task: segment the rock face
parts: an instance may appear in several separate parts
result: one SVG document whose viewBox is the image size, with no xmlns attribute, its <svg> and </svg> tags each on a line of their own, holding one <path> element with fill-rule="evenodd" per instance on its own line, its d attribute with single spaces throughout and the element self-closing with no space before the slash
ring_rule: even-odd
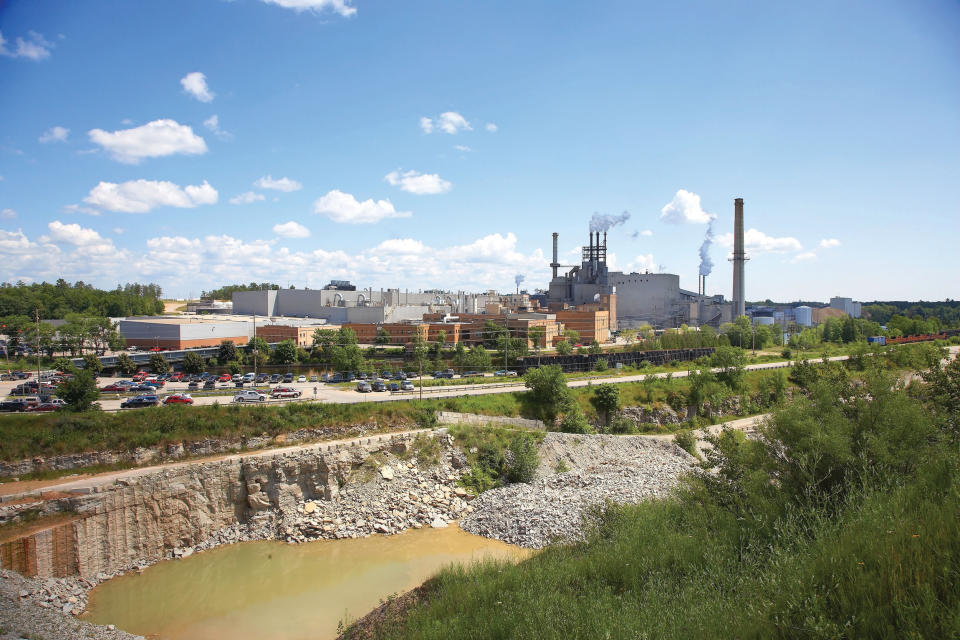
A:
<svg viewBox="0 0 960 640">
<path fill-rule="evenodd" d="M 696 469 L 696 460 L 673 443 L 636 436 L 584 435 L 548 433 L 540 448 L 541 464 L 536 481 L 529 484 L 519 483 L 485 492 L 473 503 L 474 513 L 461 520 L 460 527 L 469 532 L 532 548 L 541 548 L 555 539 L 572 541 L 582 537 L 584 513 L 608 500 L 620 503 L 632 503 L 663 496 L 675 486 L 680 476 Z M 570 471 L 552 473 L 561 463 Z"/>
</svg>

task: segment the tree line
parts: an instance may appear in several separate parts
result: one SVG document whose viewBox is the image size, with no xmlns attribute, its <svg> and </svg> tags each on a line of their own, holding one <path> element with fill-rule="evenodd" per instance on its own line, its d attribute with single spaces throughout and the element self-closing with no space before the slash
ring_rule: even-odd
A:
<svg viewBox="0 0 960 640">
<path fill-rule="evenodd" d="M 63 319 L 71 313 L 94 317 L 122 317 L 138 315 L 151 315 L 163 313 L 163 304 L 160 299 L 162 291 L 159 285 L 153 284 L 142 285 L 136 283 L 117 286 L 114 290 L 102 290 L 80 281 L 71 284 L 60 278 L 54 283 L 14 284 L 6 283 L 0 284 L 0 317 L 21 316 L 33 318 L 38 309 L 41 319 Z"/>
</svg>

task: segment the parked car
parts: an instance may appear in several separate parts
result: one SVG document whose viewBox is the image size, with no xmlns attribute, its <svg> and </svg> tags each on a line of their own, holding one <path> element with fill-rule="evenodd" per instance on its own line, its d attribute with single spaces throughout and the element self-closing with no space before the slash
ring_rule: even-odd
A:
<svg viewBox="0 0 960 640">
<path fill-rule="evenodd" d="M 100 388 L 100 392 L 112 392 L 116 393 L 125 392 L 128 387 L 117 383 L 113 383 Z"/>
<path fill-rule="evenodd" d="M 286 373 L 283 378 L 283 382 L 286 383 L 292 383 L 294 380 L 294 374 L 292 373 Z"/>
<path fill-rule="evenodd" d="M 254 390 L 245 390 L 236 394 L 233 399 L 233 402 L 237 403 L 250 402 L 262 402 L 266 401 L 267 397 L 265 394 Z"/>
<path fill-rule="evenodd" d="M 140 408 L 144 407 L 157 406 L 160 401 L 158 395 L 140 395 L 129 399 L 121 403 L 121 408 Z"/>
<path fill-rule="evenodd" d="M 22 412 L 27 410 L 30 405 L 25 399 L 11 399 L 0 402 L 0 412 Z"/>
<path fill-rule="evenodd" d="M 275 384 L 276 383 L 280 382 L 282 376 L 279 374 L 272 374 L 270 377 L 270 382 Z"/>
<path fill-rule="evenodd" d="M 146 380 L 143 384 L 156 388 L 162 388 L 165 384 L 164 380 L 153 379 L 155 380 Z"/>
<path fill-rule="evenodd" d="M 356 390 L 361 393 L 368 393 L 372 391 L 372 387 L 368 382 L 364 380 L 359 380 L 357 384 Z"/>
<path fill-rule="evenodd" d="M 316 375 L 311 375 L 309 378 L 309 382 L 318 382 L 318 376 Z"/>
<path fill-rule="evenodd" d="M 404 380 L 400 385 L 400 389 L 403 391 L 411 391 L 416 390 L 412 382 L 408 380 Z"/>
<path fill-rule="evenodd" d="M 233 374 L 231 377 L 231 381 L 235 383 L 238 382 L 242 382 L 244 377 L 243 375 L 239 374 Z"/>
<path fill-rule="evenodd" d="M 202 384 L 200 381 L 198 381 L 194 380 L 194 381 L 189 382 L 187 386 L 189 390 L 195 390 L 200 388 Z"/>
<path fill-rule="evenodd" d="M 203 383 L 203 390 L 215 390 L 216 388 L 216 384 L 217 384 L 213 379 L 209 379 Z"/>
<path fill-rule="evenodd" d="M 477 371 L 466 371 L 461 374 L 461 378 L 480 377 L 484 376 L 481 372 Z"/>
<path fill-rule="evenodd" d="M 244 380 L 240 380 L 233 382 L 233 384 L 236 388 L 242 388 L 246 384 Z"/>
<path fill-rule="evenodd" d="M 307 381 L 307 379 L 305 375 L 301 375 L 297 378 L 297 382 L 302 383 L 308 382 Z"/>
<path fill-rule="evenodd" d="M 393 380 L 402 381 L 406 379 L 407 375 L 403 372 L 396 372 L 392 377 Z"/>
<path fill-rule="evenodd" d="M 432 376 L 436 379 L 442 379 L 446 378 L 451 379 L 454 377 L 454 373 L 447 371 L 436 371 Z"/>
<path fill-rule="evenodd" d="M 173 374 L 169 377 L 169 381 L 174 382 L 179 382 L 183 380 L 185 376 L 185 374 L 181 372 L 178 372 Z"/>
<path fill-rule="evenodd" d="M 225 373 L 221 375 L 217 378 L 218 383 L 219 382 L 228 382 L 232 381 L 232 377 L 230 373 Z"/>
<path fill-rule="evenodd" d="M 388 390 L 392 392 L 401 390 L 400 389 L 400 387 L 399 383 L 395 382 L 390 382 L 388 386 Z"/>
<path fill-rule="evenodd" d="M 263 383 L 268 381 L 270 376 L 268 374 L 262 373 L 257 375 L 255 379 L 256 383 Z"/>
<path fill-rule="evenodd" d="M 65 408 L 67 404 L 64 400 L 57 398 L 31 406 L 27 406 L 26 412 L 50 412 Z"/>
<path fill-rule="evenodd" d="M 373 391 L 378 392 L 385 392 L 387 389 L 386 385 L 382 380 L 377 380 L 373 382 L 372 387 Z"/>
<path fill-rule="evenodd" d="M 271 391 L 271 396 L 274 398 L 298 398 L 301 396 L 301 392 L 295 388 L 278 386 Z"/>
<path fill-rule="evenodd" d="M 190 405 L 194 404 L 193 398 L 188 394 L 175 394 L 167 396 L 163 400 L 163 405 L 174 404 L 185 404 Z"/>
<path fill-rule="evenodd" d="M 501 377 L 516 377 L 518 372 L 510 370 L 499 370 L 494 372 L 494 376 Z"/>
</svg>

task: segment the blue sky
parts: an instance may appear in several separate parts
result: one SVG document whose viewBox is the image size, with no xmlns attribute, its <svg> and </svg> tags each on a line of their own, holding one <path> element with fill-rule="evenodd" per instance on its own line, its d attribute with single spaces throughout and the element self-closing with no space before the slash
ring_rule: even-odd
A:
<svg viewBox="0 0 960 640">
<path fill-rule="evenodd" d="M 323 0 L 166 0 L 162 2 L 15 0 L 0 3 L 0 281 L 81 280 L 107 287 L 134 281 L 160 283 L 167 295 L 183 297 L 230 282 L 266 281 L 318 288 L 334 277 L 374 287 L 511 290 L 518 273 L 530 289 L 548 284 L 551 232 L 560 232 L 561 262 L 575 262 L 593 214 L 631 216 L 608 234 L 613 268 L 678 272 L 683 287 L 695 289 L 701 247 L 710 219 L 715 217 L 708 292 L 731 295 L 730 245 L 734 197 L 745 198 L 748 299 L 941 299 L 960 295 L 957 231 L 960 226 L 960 4 L 953 2 L 638 2 Z"/>
</svg>

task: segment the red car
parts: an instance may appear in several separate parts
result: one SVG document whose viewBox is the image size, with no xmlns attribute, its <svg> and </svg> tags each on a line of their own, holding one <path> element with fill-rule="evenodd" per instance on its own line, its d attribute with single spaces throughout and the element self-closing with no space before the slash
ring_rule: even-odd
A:
<svg viewBox="0 0 960 640">
<path fill-rule="evenodd" d="M 184 374 L 185 373 L 179 372 L 176 373 L 172 374 L 169 379 L 169 381 L 174 382 L 178 382 L 182 381 Z"/>
<path fill-rule="evenodd" d="M 218 379 L 219 382 L 231 382 L 232 378 L 231 374 L 226 373 L 221 375 Z"/>
<path fill-rule="evenodd" d="M 99 390 L 102 392 L 125 392 L 127 389 L 127 387 L 121 385 L 115 384 L 109 384 Z"/>
<path fill-rule="evenodd" d="M 26 412 L 49 412 L 61 409 L 67 406 L 66 402 L 60 399 L 54 399 L 54 400 L 36 405 L 27 407 Z"/>
<path fill-rule="evenodd" d="M 193 398 L 188 394 L 174 394 L 164 398 L 163 403 L 164 405 L 171 404 L 183 404 L 192 405 L 194 402 Z"/>
<path fill-rule="evenodd" d="M 145 371 L 139 371 L 132 376 L 132 380 L 138 382 L 142 382 L 149 374 Z"/>
</svg>

